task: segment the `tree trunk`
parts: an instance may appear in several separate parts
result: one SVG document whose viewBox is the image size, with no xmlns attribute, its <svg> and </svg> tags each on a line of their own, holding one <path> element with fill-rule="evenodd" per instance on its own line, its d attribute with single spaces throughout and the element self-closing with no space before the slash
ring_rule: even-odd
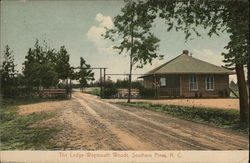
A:
<svg viewBox="0 0 250 163">
<path fill-rule="evenodd" d="M 236 64 L 235 69 L 236 67 L 236 72 L 238 84 L 239 94 L 240 110 L 240 121 L 243 123 L 248 123 L 249 119 L 249 104 L 247 90 L 246 83 L 245 79 L 244 68 L 242 64 Z"/>
<path fill-rule="evenodd" d="M 128 101 L 126 102 L 130 103 L 131 101 L 131 88 L 132 74 L 132 53 L 131 51 L 130 60 L 130 66 L 129 79 L 128 92 Z"/>
<path fill-rule="evenodd" d="M 249 93 L 250 95 L 249 86 L 249 69 L 250 63 L 248 59 L 247 66 L 247 81 L 246 85 L 247 83 L 248 96 L 248 101 L 249 103 L 250 99 Z"/>
<path fill-rule="evenodd" d="M 134 24 L 133 20 L 134 14 L 134 10 L 132 10 L 132 17 L 130 18 L 132 18 L 131 21 L 130 29 L 131 35 L 131 42 L 132 46 L 131 44 L 130 63 L 130 68 L 129 77 L 129 81 L 128 96 L 128 101 L 126 102 L 130 103 L 131 101 L 131 87 L 132 75 L 133 59 L 134 50 L 133 52 L 134 43 L 133 45 L 134 37 L 134 33 L 133 29 L 134 31 L 133 22 Z M 133 8 L 132 9 L 134 8 L 134 5 L 132 5 Z"/>
<path fill-rule="evenodd" d="M 72 97 L 72 86 L 71 83 L 72 85 L 71 81 L 71 77 L 70 79 L 70 100 Z"/>
<path fill-rule="evenodd" d="M 68 97 L 69 94 L 68 85 L 68 79 L 66 79 L 66 94 L 68 99 L 69 95 Z"/>
<path fill-rule="evenodd" d="M 250 62 L 248 60 L 247 67 L 247 83 L 249 83 L 249 70 Z"/>
</svg>

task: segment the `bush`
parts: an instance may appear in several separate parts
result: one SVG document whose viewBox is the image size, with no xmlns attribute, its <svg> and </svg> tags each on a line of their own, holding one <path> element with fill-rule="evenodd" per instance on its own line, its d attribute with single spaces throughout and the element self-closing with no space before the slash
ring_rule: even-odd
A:
<svg viewBox="0 0 250 163">
<path fill-rule="evenodd" d="M 15 86 L 4 86 L 6 87 L 2 87 L 2 93 L 4 98 L 11 98 L 22 97 L 20 98 L 24 97 L 22 98 L 26 97 L 24 98 L 28 97 L 31 97 L 36 94 L 37 94 L 37 90 L 36 90 L 31 87 L 23 87 L 19 86 L 21 87 Z"/>
<path fill-rule="evenodd" d="M 104 98 L 112 98 L 116 95 L 118 91 L 116 87 L 115 83 L 114 83 L 110 81 L 108 82 L 106 82 L 105 85 L 104 94 Z"/>
<path fill-rule="evenodd" d="M 104 98 L 113 98 L 118 92 L 117 88 L 105 88 L 104 93 Z"/>
<path fill-rule="evenodd" d="M 155 96 L 155 90 L 153 89 L 147 89 L 143 87 L 139 89 L 140 93 L 140 96 L 143 98 L 154 98 Z"/>
</svg>

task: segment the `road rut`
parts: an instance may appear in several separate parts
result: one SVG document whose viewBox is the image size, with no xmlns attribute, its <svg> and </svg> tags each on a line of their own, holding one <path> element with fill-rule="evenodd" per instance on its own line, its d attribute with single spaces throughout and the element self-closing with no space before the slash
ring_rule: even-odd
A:
<svg viewBox="0 0 250 163">
<path fill-rule="evenodd" d="M 56 141 L 59 145 L 63 145 L 65 149 L 98 150 L 237 150 L 248 149 L 248 139 L 247 135 L 235 133 L 229 130 L 221 129 L 173 117 L 169 115 L 148 110 L 131 107 L 123 106 L 107 102 L 91 95 L 75 92 L 69 104 L 66 105 L 60 112 L 56 122 L 63 125 L 62 130 L 58 135 Z"/>
</svg>

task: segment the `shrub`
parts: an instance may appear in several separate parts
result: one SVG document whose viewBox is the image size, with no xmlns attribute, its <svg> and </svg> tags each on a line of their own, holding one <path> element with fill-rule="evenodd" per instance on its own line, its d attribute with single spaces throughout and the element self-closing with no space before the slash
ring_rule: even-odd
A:
<svg viewBox="0 0 250 163">
<path fill-rule="evenodd" d="M 138 89 L 140 90 L 140 96 L 143 98 L 154 98 L 155 94 L 155 90 L 153 89 L 148 89 L 141 87 L 143 88 Z"/>
<path fill-rule="evenodd" d="M 20 86 L 21 87 L 13 86 L 4 86 L 6 87 L 2 87 L 3 95 L 4 98 L 11 98 L 22 97 L 20 98 L 25 97 L 31 97 L 35 95 L 36 93 L 37 95 L 37 90 L 33 89 L 35 88 L 23 86 L 22 87 Z"/>
<path fill-rule="evenodd" d="M 117 94 L 118 90 L 117 89 L 113 87 L 114 88 L 110 87 L 112 88 L 105 88 L 104 93 L 104 98 L 112 98 Z"/>
<path fill-rule="evenodd" d="M 104 94 L 104 98 L 112 98 L 116 95 L 118 91 L 115 85 L 115 83 L 114 83 L 110 81 L 111 82 L 106 82 L 105 85 Z"/>
</svg>

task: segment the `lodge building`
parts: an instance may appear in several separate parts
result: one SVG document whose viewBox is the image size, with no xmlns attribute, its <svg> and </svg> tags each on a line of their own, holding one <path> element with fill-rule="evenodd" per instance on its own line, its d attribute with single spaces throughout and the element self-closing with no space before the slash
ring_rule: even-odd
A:
<svg viewBox="0 0 250 163">
<path fill-rule="evenodd" d="M 154 90 L 156 98 L 178 97 L 187 98 L 192 98 L 196 97 L 203 98 L 229 97 L 229 75 L 236 73 L 229 70 L 198 59 L 190 56 L 188 50 L 183 50 L 183 53 L 175 58 L 169 61 L 141 76 L 144 80 L 144 88 Z"/>
</svg>

